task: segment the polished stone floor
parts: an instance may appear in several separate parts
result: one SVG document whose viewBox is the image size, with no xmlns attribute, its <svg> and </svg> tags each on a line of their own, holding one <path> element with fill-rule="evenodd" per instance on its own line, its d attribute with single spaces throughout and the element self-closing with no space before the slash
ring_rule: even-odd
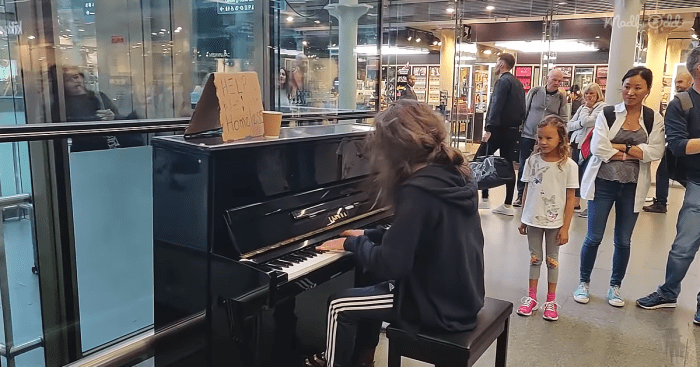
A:
<svg viewBox="0 0 700 367">
<path fill-rule="evenodd" d="M 557 300 L 561 307 L 559 321 L 551 322 L 543 320 L 541 310 L 529 317 L 512 314 L 508 356 L 508 366 L 699 366 L 698 351 L 700 347 L 700 326 L 693 325 L 692 320 L 696 307 L 696 295 L 700 288 L 700 261 L 694 262 L 682 284 L 683 288 L 676 309 L 644 310 L 634 306 L 634 300 L 654 290 L 663 279 L 667 254 L 675 235 L 675 226 L 684 191 L 680 188 L 671 188 L 669 214 L 640 213 L 633 236 L 631 259 L 621 290 L 627 304 L 622 309 L 608 306 L 605 296 L 611 272 L 613 214 L 610 218 L 604 241 L 601 245 L 591 283 L 591 302 L 585 305 L 576 303 L 571 296 L 577 284 L 580 248 L 586 233 L 586 219 L 574 217 L 570 237 L 570 243 L 560 249 L 560 273 Z M 527 240 L 517 232 L 519 216 L 509 217 L 493 214 L 487 210 L 481 210 L 483 230 L 485 235 L 486 296 L 512 301 L 517 307 L 527 288 L 529 260 Z M 495 355 L 495 343 L 476 364 L 476 366 L 493 366 Z M 386 340 L 383 336 L 377 355 L 377 367 L 386 366 Z M 502 204 L 504 189 L 494 190 L 491 196 L 492 207 Z M 538 299 L 544 299 L 546 292 L 546 267 L 543 266 Z M 408 367 L 429 365 L 404 358 L 402 366 Z"/>
</svg>

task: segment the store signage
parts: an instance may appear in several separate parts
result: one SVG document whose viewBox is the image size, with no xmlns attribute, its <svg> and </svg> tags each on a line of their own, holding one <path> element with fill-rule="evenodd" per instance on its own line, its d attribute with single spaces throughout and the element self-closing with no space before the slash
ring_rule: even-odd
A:
<svg viewBox="0 0 700 367">
<path fill-rule="evenodd" d="M 22 22 L 20 21 L 10 21 L 4 26 L 0 26 L 0 34 L 3 35 L 21 35 L 23 32 L 22 26 Z"/>
<path fill-rule="evenodd" d="M 94 23 L 95 19 L 95 2 L 91 1 L 85 1 L 84 4 L 83 8 L 83 12 L 84 22 L 89 24 L 90 23 Z"/>
<path fill-rule="evenodd" d="M 217 14 L 227 14 L 248 13 L 252 13 L 254 10 L 254 6 L 255 0 L 225 0 L 217 4 Z"/>
<path fill-rule="evenodd" d="M 231 58 L 231 54 L 226 51 L 228 50 L 224 50 L 223 53 L 211 52 L 207 52 L 205 53 L 205 57 L 216 58 Z"/>
<path fill-rule="evenodd" d="M 242 72 L 238 73 L 214 73 L 208 79 L 185 133 L 187 135 L 222 128 L 223 130 L 222 137 L 224 141 L 232 141 L 250 137 L 260 137 L 264 134 L 263 115 L 263 108 L 260 88 L 257 73 L 253 72 Z"/>
</svg>

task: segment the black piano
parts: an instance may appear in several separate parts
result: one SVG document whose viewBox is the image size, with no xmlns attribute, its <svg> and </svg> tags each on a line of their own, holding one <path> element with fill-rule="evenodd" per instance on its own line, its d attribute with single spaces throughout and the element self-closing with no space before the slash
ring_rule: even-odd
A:
<svg viewBox="0 0 700 367">
<path fill-rule="evenodd" d="M 391 211 L 377 201 L 377 194 L 368 183 L 368 163 L 361 153 L 369 126 L 356 124 L 283 128 L 279 139 L 256 139 L 224 144 L 218 136 L 185 139 L 181 136 L 153 138 L 154 202 L 154 312 L 156 334 L 165 333 L 187 323 L 193 325 L 178 343 L 156 344 L 155 366 L 295 366 L 305 353 L 323 350 L 323 341 L 312 344 L 303 335 L 325 336 L 326 296 L 334 288 L 352 286 L 352 275 L 356 265 L 348 253 L 320 253 L 314 248 L 324 241 L 336 237 L 345 229 L 366 228 L 389 224 Z"/>
</svg>

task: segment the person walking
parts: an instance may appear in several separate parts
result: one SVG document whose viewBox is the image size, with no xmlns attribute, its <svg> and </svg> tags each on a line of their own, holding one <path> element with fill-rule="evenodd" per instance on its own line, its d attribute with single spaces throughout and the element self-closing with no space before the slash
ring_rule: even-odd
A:
<svg viewBox="0 0 700 367">
<path fill-rule="evenodd" d="M 523 86 L 510 72 L 515 64 L 515 57 L 508 53 L 504 53 L 499 56 L 496 68 L 496 73 L 499 77 L 494 87 L 486 117 L 485 131 L 482 144 L 476 156 L 491 155 L 500 150 L 500 155 L 510 162 L 510 168 L 516 159 L 516 151 L 519 135 L 519 129 L 525 117 L 525 95 Z M 516 183 L 514 179 L 506 184 L 506 194 L 504 204 L 493 209 L 493 213 L 510 216 L 516 213 L 512 206 L 515 187 Z M 483 190 L 479 209 L 490 209 L 488 190 Z M 515 177 L 515 172 L 513 168 L 513 177 Z"/>
</svg>

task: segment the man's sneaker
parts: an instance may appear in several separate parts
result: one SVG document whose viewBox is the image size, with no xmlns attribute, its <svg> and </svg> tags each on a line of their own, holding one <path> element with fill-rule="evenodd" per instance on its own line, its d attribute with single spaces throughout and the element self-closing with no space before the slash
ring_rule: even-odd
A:
<svg viewBox="0 0 700 367">
<path fill-rule="evenodd" d="M 482 198 L 482 199 L 479 204 L 479 209 L 491 209 L 488 198 Z"/>
<path fill-rule="evenodd" d="M 654 309 L 663 308 L 676 308 L 676 301 L 667 299 L 657 292 L 655 291 L 647 296 L 637 299 L 636 304 L 641 308 L 650 310 Z"/>
<path fill-rule="evenodd" d="M 616 307 L 622 307 L 626 304 L 622 297 L 620 291 L 620 287 L 618 286 L 610 286 L 608 290 L 607 295 L 608 303 L 613 306 Z"/>
<path fill-rule="evenodd" d="M 579 213 L 578 214 L 579 217 L 583 218 L 587 218 L 588 216 L 588 211 L 589 210 L 585 209 L 583 210 Z"/>
<path fill-rule="evenodd" d="M 513 202 L 512 206 L 515 207 L 522 207 L 522 197 L 517 197 Z"/>
<path fill-rule="evenodd" d="M 693 322 L 695 324 L 700 325 L 700 305 L 697 309 L 696 313 L 694 317 Z"/>
<path fill-rule="evenodd" d="M 574 291 L 573 296 L 574 300 L 579 303 L 585 304 L 589 302 L 590 298 L 589 288 L 589 284 L 584 282 L 580 282 L 576 290 Z"/>
<path fill-rule="evenodd" d="M 498 214 L 510 216 L 514 216 L 515 215 L 515 211 L 512 206 L 504 204 L 502 204 L 502 205 L 492 210 L 493 213 Z"/>
<path fill-rule="evenodd" d="M 532 313 L 538 309 L 538 305 L 537 301 L 532 298 L 528 296 L 521 299 L 521 305 L 517 310 L 517 314 L 524 316 L 528 316 L 532 315 Z"/>
<path fill-rule="evenodd" d="M 645 206 L 642 208 L 645 212 L 660 213 L 666 213 L 667 211 L 667 205 L 658 201 L 658 200 L 654 199 L 653 203 L 651 205 Z"/>
<path fill-rule="evenodd" d="M 543 306 L 544 311 L 543 314 L 543 318 L 546 320 L 550 321 L 554 321 L 558 320 L 558 304 L 554 301 L 550 301 L 552 302 L 545 302 Z"/>
</svg>

